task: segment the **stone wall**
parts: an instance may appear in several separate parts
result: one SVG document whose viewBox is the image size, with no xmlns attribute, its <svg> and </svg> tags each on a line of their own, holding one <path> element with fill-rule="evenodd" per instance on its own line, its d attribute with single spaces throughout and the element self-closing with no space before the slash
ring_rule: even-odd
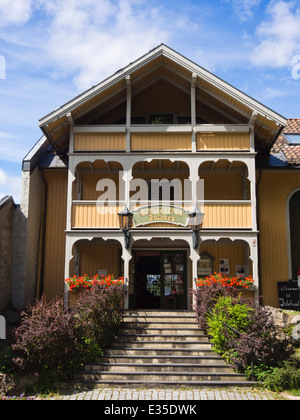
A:
<svg viewBox="0 0 300 420">
<path fill-rule="evenodd" d="M 295 311 L 282 310 L 282 309 L 266 306 L 266 308 L 272 315 L 276 326 L 280 328 L 284 328 L 288 326 L 289 325 L 295 325 L 300 322 L 300 312 L 296 313 Z"/>
</svg>

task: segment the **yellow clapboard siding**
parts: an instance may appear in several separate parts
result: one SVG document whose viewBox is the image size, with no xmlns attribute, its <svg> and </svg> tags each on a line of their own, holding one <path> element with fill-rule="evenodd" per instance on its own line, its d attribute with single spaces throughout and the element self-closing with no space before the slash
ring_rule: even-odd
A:
<svg viewBox="0 0 300 420">
<path fill-rule="evenodd" d="M 191 133 L 131 133 L 131 151 L 154 151 L 177 150 L 191 150 Z"/>
<path fill-rule="evenodd" d="M 120 267 L 121 245 L 117 242 L 113 244 L 106 243 L 104 244 L 95 244 L 91 243 L 87 244 L 79 244 L 80 265 L 79 270 L 80 275 L 89 274 L 87 275 L 91 276 L 98 274 L 98 270 L 101 269 L 107 270 L 107 274 L 113 274 L 116 278 L 121 274 L 119 273 Z"/>
<path fill-rule="evenodd" d="M 249 133 L 197 133 L 197 150 L 250 150 L 250 138 Z"/>
<path fill-rule="evenodd" d="M 287 219 L 286 202 L 289 195 L 295 189 L 300 187 L 300 173 L 294 172 L 282 172 L 278 173 L 270 172 L 263 172 L 259 188 L 259 193 L 258 198 L 260 221 L 259 219 L 260 241 L 260 254 L 261 276 L 260 280 L 264 304 L 276 307 L 279 306 L 277 286 L 277 282 L 285 281 L 289 280 L 288 273 L 288 254 L 287 243 L 288 239 L 287 232 Z"/>
<path fill-rule="evenodd" d="M 204 208 L 205 218 L 204 216 L 203 228 L 252 228 L 252 223 L 251 204 L 247 203 L 243 204 L 227 204 L 205 204 Z"/>
<path fill-rule="evenodd" d="M 208 244 L 205 242 L 203 242 L 200 247 L 200 254 L 206 252 L 213 257 L 213 272 L 219 272 L 220 260 L 226 258 L 229 260 L 229 276 L 236 276 L 236 266 L 240 265 L 247 266 L 248 262 L 248 258 L 246 258 L 248 248 L 248 244 L 235 244 L 235 243 L 220 245 L 216 243 L 212 244 Z M 251 262 L 249 267 L 250 271 L 251 276 L 252 274 L 252 266 Z"/>
<path fill-rule="evenodd" d="M 110 205 L 108 207 L 98 206 L 98 208 L 95 202 L 90 204 L 73 204 L 72 209 L 72 228 L 113 228 L 119 227 L 118 213 L 122 210 L 120 206 L 116 206 Z"/>
<path fill-rule="evenodd" d="M 125 133 L 75 133 L 74 140 L 74 150 L 77 151 L 126 151 L 126 137 Z"/>
<path fill-rule="evenodd" d="M 248 203 L 244 204 L 224 203 L 226 204 L 205 204 L 204 209 L 205 216 L 203 224 L 203 228 L 252 228 L 252 223 L 251 204 Z M 121 210 L 121 206 L 99 207 L 97 212 L 96 203 L 86 204 L 76 204 L 73 204 L 72 219 L 72 227 L 77 228 L 109 228 L 119 227 L 118 217 L 117 213 Z M 147 227 L 166 227 L 177 226 L 170 223 L 164 223 L 158 225 L 154 224 L 147 225 Z"/>
<path fill-rule="evenodd" d="M 47 194 L 47 214 L 46 227 L 45 248 L 44 271 L 43 291 L 47 298 L 51 299 L 59 295 L 63 292 L 64 286 L 65 247 L 66 210 L 67 208 L 67 170 L 45 170 L 44 175 L 47 182 L 48 189 Z"/>
</svg>

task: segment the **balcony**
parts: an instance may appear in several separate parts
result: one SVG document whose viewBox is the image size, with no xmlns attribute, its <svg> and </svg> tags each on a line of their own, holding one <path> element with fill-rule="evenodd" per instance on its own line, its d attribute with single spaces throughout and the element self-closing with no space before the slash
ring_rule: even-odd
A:
<svg viewBox="0 0 300 420">
<path fill-rule="evenodd" d="M 252 229 L 252 206 L 251 201 L 230 201 L 205 201 L 204 205 L 201 209 L 205 214 L 203 225 L 203 229 Z M 109 203 L 106 205 L 101 205 L 96 201 L 73 201 L 72 208 L 72 229 L 112 229 L 119 228 L 118 214 L 124 207 L 124 202 Z M 160 220 L 140 227 L 155 228 L 183 228 L 184 226 L 172 223 L 164 220 Z M 190 202 L 181 202 L 181 206 L 187 211 L 191 210 L 192 206 Z"/>
<path fill-rule="evenodd" d="M 193 126 L 189 124 L 174 124 L 170 125 L 160 124 L 141 124 L 139 125 L 132 125 L 128 127 L 124 125 L 104 126 L 78 126 L 74 128 L 74 152 L 123 152 L 127 151 L 134 152 L 183 151 L 191 152 L 192 150 L 200 152 L 209 151 L 231 151 L 250 152 L 250 134 L 248 125 L 218 125 L 208 124 Z M 192 146 L 195 141 L 195 147 Z"/>
</svg>

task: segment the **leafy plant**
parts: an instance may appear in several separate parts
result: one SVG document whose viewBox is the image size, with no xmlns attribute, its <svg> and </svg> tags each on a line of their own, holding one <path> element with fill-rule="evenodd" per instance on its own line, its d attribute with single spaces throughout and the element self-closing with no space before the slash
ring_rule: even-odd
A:
<svg viewBox="0 0 300 420">
<path fill-rule="evenodd" d="M 72 337 L 73 325 L 71 315 L 64 310 L 63 299 L 48 301 L 43 297 L 34 304 L 30 306 L 27 312 L 23 312 L 21 325 L 14 331 L 15 343 L 11 346 L 16 355 L 13 359 L 18 368 L 24 371 L 40 371 L 46 369 L 56 369 L 63 372 L 68 368 L 68 363 L 73 346 Z"/>
<path fill-rule="evenodd" d="M 212 311 L 207 315 L 208 329 L 211 336 L 211 340 L 217 352 L 223 353 L 229 350 L 231 342 L 239 339 L 241 333 L 245 332 L 250 322 L 250 313 L 254 310 L 245 304 L 242 304 L 240 298 L 234 298 L 231 296 L 223 296 L 218 299 Z"/>
<path fill-rule="evenodd" d="M 288 339 L 289 338 L 279 339 L 277 331 L 272 317 L 265 307 L 253 305 L 252 310 L 250 314 L 249 323 L 245 331 L 240 333 L 239 338 L 232 340 L 229 336 L 228 345 L 232 350 L 226 353 L 237 370 L 244 371 L 247 366 L 260 366 L 264 365 L 270 367 L 276 367 L 281 362 L 285 360 L 293 353 L 293 349 Z"/>
<path fill-rule="evenodd" d="M 295 389 L 300 389 L 300 359 L 295 357 L 283 362 L 280 366 L 274 369 L 271 375 L 267 375 L 264 381 L 265 387 L 273 391 L 280 392 L 284 390 Z"/>
<path fill-rule="evenodd" d="M 89 290 L 82 293 L 75 304 L 72 311 L 75 322 L 76 342 L 76 346 L 80 348 L 82 353 L 84 348 L 88 348 L 92 357 L 103 349 L 110 341 L 116 332 L 121 323 L 122 319 L 123 301 L 122 303 L 123 293 L 123 285 L 118 285 L 107 289 L 98 285 Z"/>
<path fill-rule="evenodd" d="M 279 338 L 272 316 L 265 307 L 255 305 L 253 300 L 247 299 L 238 294 L 237 288 L 223 278 L 216 274 L 199 284 L 195 293 L 197 298 L 196 311 L 198 318 L 199 327 L 209 334 L 215 348 L 237 371 L 244 372 L 249 377 L 255 378 L 266 383 L 277 375 L 277 369 L 293 354 L 294 350 L 288 338 Z"/>
<path fill-rule="evenodd" d="M 197 289 L 193 292 L 196 296 L 196 305 L 195 309 L 198 320 L 199 328 L 206 332 L 207 330 L 207 315 L 214 307 L 218 299 L 219 298 L 225 296 L 238 296 L 241 290 L 249 288 L 254 282 L 253 278 L 250 276 L 244 279 L 237 277 L 228 277 L 219 273 L 213 273 L 215 274 L 197 280 Z"/>
<path fill-rule="evenodd" d="M 49 301 L 44 297 L 38 300 L 23 313 L 21 325 L 14 331 L 14 343 L 0 358 L 0 366 L 6 374 L 12 372 L 23 377 L 28 374 L 33 374 L 38 376 L 40 380 L 38 385 L 35 385 L 35 390 L 44 391 L 51 389 L 53 383 L 69 377 L 75 369 L 79 368 L 82 364 L 102 354 L 104 347 L 108 344 L 120 325 L 122 319 L 123 297 L 123 284 L 114 284 L 114 288 L 96 284 L 91 288 L 83 292 L 72 309 L 65 310 L 62 298 Z"/>
</svg>

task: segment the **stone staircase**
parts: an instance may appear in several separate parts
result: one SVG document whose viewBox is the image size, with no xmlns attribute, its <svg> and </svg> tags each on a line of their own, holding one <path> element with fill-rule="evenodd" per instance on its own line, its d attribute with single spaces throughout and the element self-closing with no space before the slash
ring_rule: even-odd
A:
<svg viewBox="0 0 300 420">
<path fill-rule="evenodd" d="M 106 351 L 104 356 L 94 363 L 85 365 L 84 370 L 75 374 L 73 380 L 68 382 L 68 386 L 84 387 L 123 386 L 155 388 L 172 387 L 223 387 L 227 386 L 238 387 L 252 386 L 256 383 L 246 381 L 244 375 L 235 373 L 224 361 L 221 357 L 212 351 L 208 336 L 204 335 L 198 328 L 195 313 L 184 311 L 173 312 L 143 310 L 145 311 L 126 311 L 122 327 L 116 339 Z"/>
</svg>

